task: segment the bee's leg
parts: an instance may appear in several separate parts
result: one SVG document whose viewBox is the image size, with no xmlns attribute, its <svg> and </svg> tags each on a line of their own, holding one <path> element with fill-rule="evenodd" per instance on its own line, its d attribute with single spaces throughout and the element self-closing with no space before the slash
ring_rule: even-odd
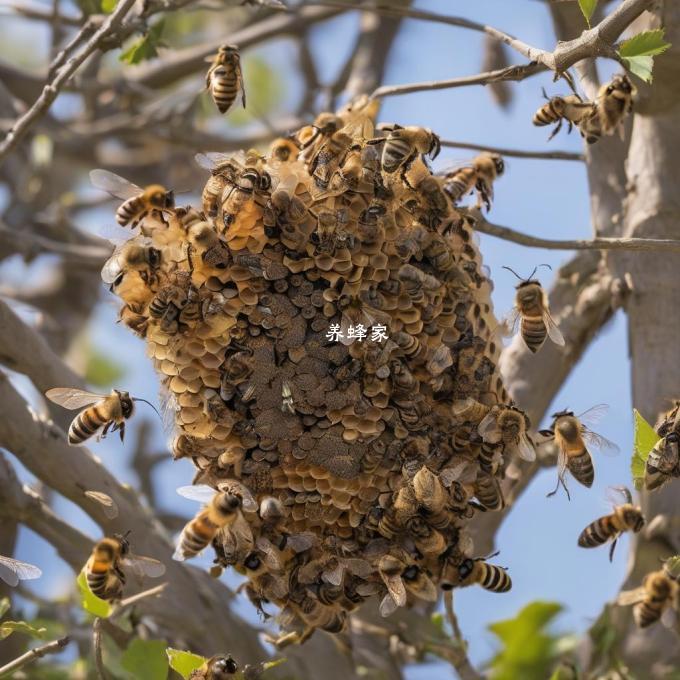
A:
<svg viewBox="0 0 680 680">
<path fill-rule="evenodd" d="M 562 480 L 560 476 L 558 476 L 558 480 L 557 482 L 554 490 L 546 495 L 546 497 L 553 497 L 557 492 L 561 482 L 562 484 Z"/>
<path fill-rule="evenodd" d="M 563 124 L 564 119 L 560 118 L 557 124 L 548 138 L 548 142 L 549 141 L 556 136 L 559 132 Z M 569 126 L 568 131 L 571 132 L 573 125 L 570 120 L 568 123 Z"/>
<path fill-rule="evenodd" d="M 124 443 L 125 426 L 125 422 L 123 421 L 118 427 L 119 431 L 120 441 Z"/>
<path fill-rule="evenodd" d="M 620 533 L 618 533 L 614 539 L 610 548 L 609 555 L 609 561 L 612 563 L 615 550 Z"/>
<path fill-rule="evenodd" d="M 113 421 L 108 421 L 110 422 L 107 422 L 103 430 L 99 436 L 98 435 L 97 441 L 101 440 L 101 439 L 105 438 L 110 428 L 113 423 Z"/>
</svg>

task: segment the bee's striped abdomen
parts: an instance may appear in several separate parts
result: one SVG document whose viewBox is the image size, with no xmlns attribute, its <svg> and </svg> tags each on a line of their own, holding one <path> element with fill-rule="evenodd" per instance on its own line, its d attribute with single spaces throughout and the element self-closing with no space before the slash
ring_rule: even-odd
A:
<svg viewBox="0 0 680 680">
<path fill-rule="evenodd" d="M 567 466 L 573 477 L 580 483 L 587 487 L 591 487 L 594 480 L 594 469 L 591 456 L 588 451 L 584 448 L 581 452 L 575 455 L 569 455 Z"/>
<path fill-rule="evenodd" d="M 649 598 L 642 601 L 635 605 L 633 611 L 636 624 L 641 628 L 648 627 L 660 619 L 663 611 L 663 600 L 658 600 L 653 598 Z"/>
<path fill-rule="evenodd" d="M 506 592 L 510 590 L 512 586 L 512 582 L 510 577 L 506 571 L 502 568 L 497 566 L 484 563 L 480 563 L 480 575 L 478 583 L 485 589 L 495 592 Z"/>
<path fill-rule="evenodd" d="M 116 220 L 121 226 L 125 226 L 131 222 L 135 217 L 141 217 L 141 213 L 143 212 L 143 203 L 140 197 L 133 197 L 128 199 L 117 208 L 116 215 Z"/>
<path fill-rule="evenodd" d="M 463 168 L 455 173 L 447 179 L 444 186 L 444 190 L 454 203 L 463 198 L 474 186 L 476 179 L 476 174 L 473 168 Z"/>
<path fill-rule="evenodd" d="M 585 528 L 580 535 L 578 541 L 579 546 L 586 548 L 598 547 L 606 542 L 616 535 L 618 531 L 611 516 L 605 516 L 594 521 Z"/>
<path fill-rule="evenodd" d="M 496 478 L 489 474 L 480 473 L 477 478 L 474 491 L 476 497 L 480 504 L 490 510 L 501 510 L 504 506 L 504 501 L 500 487 Z"/>
<path fill-rule="evenodd" d="M 72 421 L 68 434 L 68 442 L 73 445 L 79 444 L 84 442 L 96 433 L 106 422 L 106 420 L 96 405 L 85 410 L 81 413 Z"/>
<path fill-rule="evenodd" d="M 226 113 L 233 104 L 238 93 L 239 87 L 239 80 L 236 70 L 232 67 L 225 65 L 219 65 L 214 68 L 211 74 L 210 81 L 210 90 L 214 101 L 220 113 Z"/>
<path fill-rule="evenodd" d="M 407 158 L 411 151 L 411 145 L 405 140 L 388 138 L 383 149 L 382 158 L 382 164 L 384 171 L 390 173 L 396 171 Z"/>
<path fill-rule="evenodd" d="M 537 126 L 545 126 L 556 122 L 560 120 L 561 116 L 555 109 L 552 100 L 551 100 L 536 112 L 533 118 L 533 124 Z"/>
<path fill-rule="evenodd" d="M 180 551 L 187 557 L 193 557 L 199 553 L 210 543 L 214 536 L 218 527 L 206 517 L 199 516 L 189 523 L 185 528 L 182 533 L 180 544 Z"/>
<path fill-rule="evenodd" d="M 527 316 L 523 315 L 520 324 L 520 332 L 522 337 L 528 348 L 532 353 L 536 353 L 541 348 L 545 341 L 547 336 L 547 330 L 544 322 L 541 316 Z"/>
</svg>

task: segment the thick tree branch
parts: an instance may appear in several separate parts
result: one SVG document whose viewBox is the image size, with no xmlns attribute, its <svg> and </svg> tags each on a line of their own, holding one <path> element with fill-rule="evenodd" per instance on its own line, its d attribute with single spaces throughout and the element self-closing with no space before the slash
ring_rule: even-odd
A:
<svg viewBox="0 0 680 680">
<path fill-rule="evenodd" d="M 69 637 L 64 637 L 32 649 L 16 659 L 0 668 L 0 677 L 8 676 L 11 673 L 13 673 L 26 666 L 34 661 L 47 655 L 61 652 L 71 641 Z"/>
<path fill-rule="evenodd" d="M 58 70 L 54 76 L 45 86 L 40 96 L 27 112 L 17 120 L 0 145 L 0 161 L 4 158 L 18 143 L 31 126 L 46 112 L 58 95 L 61 89 L 90 55 L 100 48 L 102 40 L 117 30 L 125 17 L 135 4 L 135 0 L 120 0 L 115 10 L 86 43 L 77 55 L 68 59 L 64 66 Z"/>
</svg>

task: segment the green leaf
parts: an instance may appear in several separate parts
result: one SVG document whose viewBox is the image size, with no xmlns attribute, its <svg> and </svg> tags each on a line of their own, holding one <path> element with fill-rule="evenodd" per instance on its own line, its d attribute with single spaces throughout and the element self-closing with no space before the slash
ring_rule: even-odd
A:
<svg viewBox="0 0 680 680">
<path fill-rule="evenodd" d="M 559 637 L 551 634 L 545 630 L 563 608 L 560 604 L 552 602 L 536 601 L 526 606 L 512 619 L 496 622 L 488 627 L 499 639 L 503 644 L 502 648 L 491 661 L 491 677 L 495 680 L 507 680 L 518 678 L 525 680 L 543 680 L 548 677 L 553 664 L 558 657 L 558 645 Z"/>
<path fill-rule="evenodd" d="M 577 0 L 582 13 L 584 16 L 589 27 L 590 27 L 590 20 L 595 9 L 597 5 L 598 0 Z"/>
<path fill-rule="evenodd" d="M 664 564 L 665 568 L 666 568 L 673 578 L 677 578 L 680 574 L 680 556 L 676 555 L 667 559 Z"/>
<path fill-rule="evenodd" d="M 108 14 L 109 13 L 113 12 L 117 4 L 117 0 L 102 0 L 101 5 L 102 11 Z"/>
<path fill-rule="evenodd" d="M 126 50 L 119 57 L 120 60 L 129 64 L 137 64 L 143 61 L 152 59 L 158 57 L 158 48 L 167 46 L 161 39 L 164 24 L 164 20 L 160 20 L 150 27 L 146 34 L 141 38 L 136 41 Z"/>
<path fill-rule="evenodd" d="M 645 464 L 649 454 L 659 440 L 659 436 L 653 428 L 635 408 L 634 410 L 634 450 L 631 462 L 631 473 L 635 487 L 639 490 L 642 486 L 645 470 Z"/>
<path fill-rule="evenodd" d="M 286 658 L 273 660 L 252 665 L 247 663 L 242 672 L 243 677 L 254 678 L 259 678 L 263 673 L 272 668 L 274 668 L 286 662 Z"/>
<path fill-rule="evenodd" d="M 161 640 L 144 640 L 137 638 L 132 641 L 122 656 L 121 664 L 124 669 L 132 673 L 133 677 L 148 680 L 166 680 L 168 673 L 168 660 L 165 653 L 166 647 L 166 642 Z"/>
<path fill-rule="evenodd" d="M 626 66 L 631 72 L 647 82 L 652 82 L 653 57 L 662 54 L 672 45 L 664 41 L 664 29 L 654 29 L 656 30 L 642 32 L 623 42 L 620 46 L 618 52 Z"/>
<path fill-rule="evenodd" d="M 81 604 L 84 610 L 97 617 L 102 618 L 108 618 L 111 613 L 112 607 L 107 601 L 103 600 L 92 593 L 87 582 L 84 570 L 77 576 L 77 583 L 82 597 Z"/>
<path fill-rule="evenodd" d="M 170 667 L 182 676 L 186 680 L 190 677 L 191 673 L 205 663 L 206 658 L 189 652 L 171 648 L 167 648 L 166 651 Z"/>
<path fill-rule="evenodd" d="M 5 598 L 0 599 L 0 617 L 4 616 L 4 615 L 10 608 L 10 601 L 8 597 L 3 597 Z"/>
<path fill-rule="evenodd" d="M 42 639 L 46 639 L 47 628 L 37 628 L 24 621 L 4 621 L 0 623 L 0 641 L 8 637 L 13 633 L 19 633 Z"/>
</svg>

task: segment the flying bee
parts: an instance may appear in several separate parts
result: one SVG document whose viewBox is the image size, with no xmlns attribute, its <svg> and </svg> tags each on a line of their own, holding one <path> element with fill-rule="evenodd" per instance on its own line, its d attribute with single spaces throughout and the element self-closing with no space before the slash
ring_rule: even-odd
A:
<svg viewBox="0 0 680 680">
<path fill-rule="evenodd" d="M 118 208 L 116 212 L 116 219 L 119 225 L 124 227 L 131 223 L 133 229 L 146 215 L 155 212 L 163 213 L 172 211 L 175 205 L 174 192 L 168 190 L 160 185 L 150 185 L 143 189 L 123 178 L 107 170 L 95 169 L 90 172 L 90 178 L 93 185 L 124 201 Z"/>
<path fill-rule="evenodd" d="M 477 208 L 481 208 L 483 203 L 489 211 L 493 194 L 493 182 L 504 173 L 505 165 L 503 158 L 499 154 L 483 153 L 473 159 L 470 165 L 459 168 L 449 172 L 444 177 L 443 189 L 453 203 L 457 203 L 466 195 L 474 189 L 477 193 Z"/>
<path fill-rule="evenodd" d="M 220 45 L 216 55 L 205 60 L 213 62 L 206 75 L 206 87 L 209 91 L 213 100 L 219 111 L 223 114 L 229 110 L 235 101 L 240 90 L 243 108 L 246 108 L 246 96 L 241 68 L 239 51 L 235 45 Z"/>
<path fill-rule="evenodd" d="M 623 532 L 628 531 L 639 532 L 646 523 L 640 507 L 633 505 L 631 491 L 624 487 L 620 487 L 614 491 L 620 492 L 626 503 L 615 505 L 614 510 L 611 514 L 601 517 L 589 524 L 580 534 L 578 540 L 578 546 L 585 548 L 597 547 L 611 540 L 612 542 L 609 554 L 610 563 L 612 561 L 617 541 Z"/>
<path fill-rule="evenodd" d="M 235 660 L 229 655 L 224 655 L 220 654 L 211 657 L 199 668 L 193 671 L 189 677 L 189 680 L 232 680 L 238 671 L 239 667 Z"/>
<path fill-rule="evenodd" d="M 565 346 L 565 341 L 563 336 L 550 314 L 546 293 L 538 280 L 532 278 L 537 268 L 531 274 L 527 279 L 523 279 L 510 268 L 503 266 L 514 274 L 521 282 L 516 286 L 515 307 L 508 317 L 506 323 L 510 329 L 514 330 L 519 320 L 520 334 L 528 349 L 533 353 L 538 352 L 548 336 L 557 346 Z"/>
<path fill-rule="evenodd" d="M 165 566 L 160 562 L 152 558 L 133 555 L 130 551 L 130 545 L 126 535 L 115 534 L 111 537 L 106 537 L 95 544 L 91 555 L 84 568 L 85 576 L 89 587 L 93 594 L 106 601 L 113 602 L 121 599 L 123 588 L 126 582 L 126 575 L 122 568 L 129 569 L 140 576 L 146 576 L 154 578 L 162 576 L 165 572 Z"/>
<path fill-rule="evenodd" d="M 160 267 L 162 259 L 161 251 L 149 245 L 127 242 L 117 247 L 104 265 L 101 275 L 104 282 L 110 285 L 110 289 L 113 293 L 121 283 L 127 271 L 138 271 L 143 282 L 151 286 L 157 279 L 156 273 Z"/>
<path fill-rule="evenodd" d="M 570 499 L 564 478 L 567 469 L 580 484 L 590 488 L 594 480 L 594 469 L 591 455 L 587 447 L 586 442 L 598 448 L 604 454 L 614 454 L 618 452 L 618 446 L 612 442 L 590 430 L 587 425 L 596 423 L 608 410 L 608 405 L 600 404 L 577 416 L 571 411 L 561 411 L 552 415 L 554 420 L 551 428 L 547 430 L 541 430 L 539 433 L 554 440 L 558 450 L 558 480 L 555 488 L 547 497 L 555 495 L 561 484 Z"/>
<path fill-rule="evenodd" d="M 83 444 L 103 427 L 99 440 L 106 436 L 110 428 L 112 432 L 119 431 L 121 443 L 124 439 L 125 427 L 125 421 L 133 415 L 134 409 L 134 402 L 139 401 L 146 403 L 153 408 L 160 417 L 155 407 L 145 399 L 131 397 L 128 392 L 114 389 L 110 395 L 97 394 L 74 388 L 51 388 L 44 395 L 53 402 L 67 409 L 73 410 L 89 406 L 74 418 L 69 428 L 68 439 L 70 445 L 75 446 Z"/>
<path fill-rule="evenodd" d="M 680 433 L 673 430 L 660 439 L 650 452 L 645 464 L 644 485 L 646 490 L 651 491 L 659 489 L 673 478 L 680 475 L 679 465 L 680 461 Z"/>
<path fill-rule="evenodd" d="M 411 126 L 405 128 L 398 125 L 387 125 L 380 128 L 388 132 L 388 137 L 369 140 L 367 144 L 384 144 L 381 157 L 381 165 L 383 170 L 388 173 L 394 173 L 401 167 L 405 173 L 411 163 L 419 154 L 428 155 L 432 159 L 436 158 L 441 149 L 441 143 L 439 137 L 430 130 L 426 128 Z"/>
<path fill-rule="evenodd" d="M 495 553 L 485 558 L 466 558 L 459 565 L 455 566 L 447 562 L 443 571 L 441 586 L 443 590 L 450 590 L 455 587 L 465 587 L 475 584 L 481 585 L 486 590 L 500 593 L 509 591 L 512 586 L 512 581 L 505 568 L 490 564 L 486 561 L 499 553 Z"/>
<path fill-rule="evenodd" d="M 677 612 L 680 604 L 680 587 L 676 575 L 672 574 L 666 562 L 662 569 L 648 573 L 644 578 L 641 586 L 635 589 L 621 592 L 617 600 L 618 605 L 634 605 L 633 616 L 638 627 L 643 628 L 648 627 L 664 617 L 665 613 L 673 609 Z"/>
<path fill-rule="evenodd" d="M 218 484 L 218 491 L 206 485 L 201 485 L 180 487 L 177 492 L 182 496 L 205 504 L 202 510 L 189 522 L 185 525 L 172 559 L 180 561 L 196 556 L 206 548 L 219 532 L 227 530 L 233 534 L 237 540 L 242 538 L 252 544 L 252 534 L 241 511 L 253 512 L 257 510 L 257 504 L 248 490 L 237 482 L 226 482 Z"/>
<path fill-rule="evenodd" d="M 565 120 L 568 124 L 568 129 L 570 133 L 574 125 L 580 126 L 589 120 L 597 117 L 597 107 L 593 102 L 584 102 L 579 95 L 574 94 L 549 98 L 543 89 L 543 95 L 549 101 L 538 109 L 533 118 L 533 124 L 537 126 L 556 125 L 548 139 L 552 139 L 560 130 Z M 588 143 L 593 143 L 600 136 L 586 135 L 581 128 L 581 133 Z M 585 127 L 594 132 L 592 123 Z"/>
<path fill-rule="evenodd" d="M 269 151 L 269 159 L 272 161 L 279 161 L 284 163 L 289 161 L 296 160 L 297 156 L 300 151 L 300 145 L 293 136 L 277 138 L 270 146 Z"/>
<path fill-rule="evenodd" d="M 19 581 L 39 578 L 42 574 L 42 570 L 37 567 L 37 566 L 8 557 L 0 555 L 0 579 L 12 587 L 19 585 Z"/>
<path fill-rule="evenodd" d="M 597 110 L 602 132 L 608 136 L 618 129 L 623 139 L 623 123 L 626 116 L 632 111 L 634 98 L 637 90 L 626 74 L 619 74 L 614 77 L 610 83 L 603 84 L 599 90 L 596 102 Z"/>
<path fill-rule="evenodd" d="M 511 405 L 506 407 L 494 408 L 479 422 L 478 431 L 485 442 L 494 443 L 502 442 L 504 446 L 504 452 L 512 456 L 516 454 L 523 459 L 531 462 L 536 459 L 536 453 L 532 444 L 527 435 L 527 431 L 530 426 L 528 418 L 524 412 Z"/>
</svg>

